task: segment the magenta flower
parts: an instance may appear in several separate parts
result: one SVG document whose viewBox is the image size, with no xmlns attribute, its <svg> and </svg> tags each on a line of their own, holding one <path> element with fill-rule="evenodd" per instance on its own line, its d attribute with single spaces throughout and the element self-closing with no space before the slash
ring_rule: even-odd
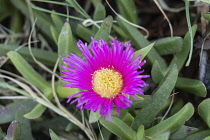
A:
<svg viewBox="0 0 210 140">
<path fill-rule="evenodd" d="M 82 109 L 88 109 L 94 112 L 100 110 L 100 115 L 101 113 L 104 117 L 105 120 L 108 114 L 108 120 L 111 121 L 112 108 L 115 107 L 118 115 L 120 114 L 120 108 L 124 109 L 131 106 L 132 101 L 128 98 L 131 96 L 135 99 L 137 99 L 136 94 L 143 94 L 143 87 L 148 85 L 141 79 L 149 77 L 149 75 L 139 75 L 144 72 L 144 70 L 138 71 L 146 62 L 144 59 L 141 63 L 139 55 L 134 61 L 134 50 L 129 43 L 124 44 L 116 39 L 110 42 L 111 46 L 108 45 L 103 39 L 98 41 L 97 41 L 92 38 L 92 42 L 88 48 L 87 42 L 85 45 L 82 41 L 78 41 L 77 45 L 80 50 L 84 56 L 85 60 L 82 59 L 76 55 L 71 53 L 68 57 L 62 57 L 62 60 L 70 67 L 60 66 L 67 71 L 62 71 L 62 73 L 66 75 L 61 77 L 63 81 L 70 82 L 64 85 L 66 87 L 83 89 L 84 91 L 80 92 L 68 97 L 67 103 L 71 104 L 78 101 L 77 107 Z M 77 95 L 81 95 L 78 97 L 70 103 L 71 99 Z"/>
</svg>

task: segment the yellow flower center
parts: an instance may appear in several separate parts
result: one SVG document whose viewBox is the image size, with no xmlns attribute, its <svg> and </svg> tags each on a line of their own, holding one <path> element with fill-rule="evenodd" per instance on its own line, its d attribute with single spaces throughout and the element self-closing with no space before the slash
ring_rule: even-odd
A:
<svg viewBox="0 0 210 140">
<path fill-rule="evenodd" d="M 119 94 L 122 88 L 123 84 L 122 75 L 118 72 L 112 69 L 104 68 L 101 69 L 96 71 L 95 71 L 93 75 L 93 81 L 92 79 L 93 89 L 94 91 L 103 97 L 110 98 L 112 98 Z"/>
</svg>

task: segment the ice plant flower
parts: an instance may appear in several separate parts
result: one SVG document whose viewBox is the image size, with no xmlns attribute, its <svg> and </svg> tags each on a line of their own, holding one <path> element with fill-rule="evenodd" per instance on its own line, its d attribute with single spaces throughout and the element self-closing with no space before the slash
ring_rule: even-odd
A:
<svg viewBox="0 0 210 140">
<path fill-rule="evenodd" d="M 88 48 L 88 43 L 83 43 L 82 41 L 78 41 L 77 45 L 80 50 L 84 56 L 85 60 L 82 59 L 76 55 L 71 53 L 66 55 L 68 57 L 61 57 L 67 66 L 60 66 L 66 70 L 61 72 L 66 75 L 61 77 L 63 81 L 68 81 L 64 86 L 72 88 L 76 88 L 83 89 L 83 91 L 72 95 L 68 97 L 67 103 L 71 103 L 78 102 L 77 107 L 82 109 L 88 109 L 94 112 L 99 111 L 104 117 L 105 120 L 108 115 L 108 120 L 111 121 L 112 109 L 114 106 L 118 115 L 120 114 L 120 109 L 124 109 L 131 106 L 132 101 L 128 98 L 131 96 L 135 99 L 137 99 L 136 94 L 143 94 L 143 87 L 148 85 L 141 79 L 149 77 L 149 75 L 141 75 L 145 70 L 140 70 L 142 66 L 147 62 L 145 61 L 140 61 L 141 56 L 138 56 L 134 61 L 134 50 L 129 43 L 124 44 L 116 39 L 110 42 L 110 46 L 102 39 L 97 41 L 92 38 L 92 41 Z M 77 95 L 81 95 L 72 101 L 70 100 Z"/>
</svg>

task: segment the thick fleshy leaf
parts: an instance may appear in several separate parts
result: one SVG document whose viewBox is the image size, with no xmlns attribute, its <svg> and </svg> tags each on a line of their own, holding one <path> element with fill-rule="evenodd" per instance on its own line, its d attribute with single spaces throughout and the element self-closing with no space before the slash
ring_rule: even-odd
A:
<svg viewBox="0 0 210 140">
<path fill-rule="evenodd" d="M 191 127 L 189 127 L 184 125 L 181 127 L 173 133 L 170 135 L 170 140 L 179 140 L 185 137 L 191 133 L 194 133 L 199 130 L 199 129 Z"/>
<path fill-rule="evenodd" d="M 139 31 L 138 29 L 132 26 L 118 18 L 118 22 L 122 29 L 127 33 L 128 37 L 132 42 L 132 43 L 136 49 L 140 49 L 145 47 L 149 45 L 150 43 Z M 155 48 L 152 48 L 148 54 L 147 54 L 146 58 L 150 64 L 153 64 L 156 60 L 158 61 L 160 65 L 163 70 L 166 70 L 167 66 L 166 62 L 165 61 L 156 50 Z"/>
<path fill-rule="evenodd" d="M 48 51 L 35 48 L 31 48 L 32 51 L 35 58 L 39 61 L 46 65 L 54 66 L 55 63 L 57 58 L 57 54 L 53 52 Z M 0 44 L 0 56 L 6 56 L 6 54 L 10 51 L 14 51 L 20 46 L 14 45 L 12 45 Z M 28 47 L 21 47 L 17 52 L 27 60 L 27 62 L 29 62 L 34 63 L 34 62 L 33 58 L 32 58 L 30 53 Z"/>
<path fill-rule="evenodd" d="M 76 32 L 77 36 L 78 36 L 82 39 L 87 42 L 91 42 L 91 37 L 94 36 L 94 32 L 91 32 L 93 31 L 88 28 L 83 26 L 84 25 L 78 24 L 76 30 Z"/>
<path fill-rule="evenodd" d="M 193 94 L 198 96 L 205 97 L 207 93 L 205 85 L 200 81 L 198 80 L 186 78 L 180 77 L 178 77 L 175 87 L 179 88 Z M 156 61 L 153 66 L 152 69 L 152 73 L 151 71 L 152 78 L 155 83 L 159 83 L 164 76 L 164 74 L 160 67 L 160 66 L 157 61 Z"/>
<path fill-rule="evenodd" d="M 129 126 L 119 119 L 113 116 L 112 117 L 112 121 L 110 121 L 110 122 L 103 119 L 100 119 L 100 123 L 110 131 L 114 134 L 121 138 L 121 139 L 126 140 L 135 140 L 136 138 L 136 132 L 129 127 Z"/>
<path fill-rule="evenodd" d="M 162 133 L 157 136 L 152 139 L 154 140 L 168 140 L 170 134 L 171 133 L 167 131 L 167 132 Z"/>
<path fill-rule="evenodd" d="M 110 140 L 110 139 L 112 135 L 112 133 L 104 127 L 103 127 L 100 134 L 98 134 L 99 136 L 98 140 Z"/>
<path fill-rule="evenodd" d="M 98 2 L 95 9 L 93 17 L 93 20 L 96 21 L 104 20 L 106 16 L 106 11 L 104 5 L 100 2 Z M 95 34 L 98 30 L 98 29 L 94 24 L 92 29 Z"/>
<path fill-rule="evenodd" d="M 0 126 L 0 139 L 2 139 L 6 136 L 5 135 L 2 130 Z"/>
<path fill-rule="evenodd" d="M 199 104 L 198 108 L 198 112 L 199 114 L 206 123 L 208 126 L 209 128 L 210 126 L 210 99 L 207 99 L 203 101 Z"/>
<path fill-rule="evenodd" d="M 134 119 L 134 117 L 129 113 L 127 113 L 122 120 L 124 122 L 129 126 L 131 125 Z"/>
<path fill-rule="evenodd" d="M 202 14 L 202 16 L 206 19 L 210 21 L 210 14 Z"/>
<path fill-rule="evenodd" d="M 89 123 L 94 123 L 98 121 L 100 119 L 101 115 L 99 112 L 100 111 L 94 112 L 91 111 L 89 117 Z"/>
<path fill-rule="evenodd" d="M 51 13 L 51 17 L 54 24 L 50 26 L 50 30 L 54 40 L 57 45 L 58 41 L 59 34 L 61 30 L 63 25 L 63 21 L 62 20 L 57 14 L 53 13 Z M 54 10 L 51 12 L 56 12 Z"/>
<path fill-rule="evenodd" d="M 70 96 L 76 93 L 81 92 L 81 89 L 75 88 L 64 87 L 63 84 L 65 83 L 63 81 L 59 81 L 55 86 L 56 91 L 57 95 L 61 98 L 65 98 Z M 80 96 L 78 95 L 79 96 L 74 96 L 76 97 Z"/>
<path fill-rule="evenodd" d="M 176 87 L 186 91 L 195 95 L 202 97 L 206 97 L 207 92 L 206 89 L 205 85 L 200 81 L 198 80 L 186 78 L 178 77 L 176 85 Z"/>
<path fill-rule="evenodd" d="M 139 50 L 134 53 L 134 59 L 135 59 L 140 55 L 142 55 L 141 60 L 141 62 L 150 51 L 154 45 L 154 43 L 151 43 L 151 44 Z"/>
<path fill-rule="evenodd" d="M 64 23 L 63 22 L 61 18 L 56 14 L 55 13 L 51 13 L 51 17 L 54 24 L 54 26 L 57 32 L 59 33 L 61 30 Z"/>
<path fill-rule="evenodd" d="M 145 95 L 139 96 L 137 95 L 138 100 L 132 99 L 130 99 L 134 102 L 131 104 L 132 108 L 140 108 L 144 107 L 152 101 L 152 97 L 149 95 Z"/>
<path fill-rule="evenodd" d="M 21 130 L 20 123 L 17 121 L 15 120 L 11 122 L 7 131 L 7 134 L 4 140 L 20 140 L 21 134 Z"/>
<path fill-rule="evenodd" d="M 50 30 L 53 38 L 56 44 L 58 43 L 58 37 L 59 35 L 54 26 L 50 26 Z"/>
<path fill-rule="evenodd" d="M 156 41 L 154 46 L 159 53 L 160 55 L 164 55 L 173 54 L 177 53 L 181 51 L 183 46 L 183 41 L 181 37 L 165 37 L 167 38 L 163 38 Z"/>
<path fill-rule="evenodd" d="M 60 139 L 53 130 L 49 129 L 49 133 L 50 133 L 51 140 L 60 140 Z"/>
<path fill-rule="evenodd" d="M 26 100 L 24 101 L 16 101 L 12 103 L 11 103 L 4 107 L 0 107 L 0 124 L 8 123 L 14 120 L 15 119 L 15 115 L 18 109 L 19 111 L 19 108 L 24 108 L 25 110 L 25 112 L 29 112 L 36 104 L 37 103 L 30 100 Z"/>
<path fill-rule="evenodd" d="M 179 71 L 180 71 L 185 63 L 186 59 L 187 60 L 189 52 L 191 48 L 191 44 L 190 41 L 191 41 L 190 37 L 190 33 L 188 32 L 185 36 L 183 42 L 183 47 L 182 51 L 181 51 L 175 55 L 174 56 L 174 57 L 171 62 L 168 68 L 168 71 L 175 63 L 177 66 Z M 192 28 L 192 33 L 193 37 L 194 37 L 197 27 L 195 24 Z"/>
<path fill-rule="evenodd" d="M 44 112 L 46 109 L 46 107 L 40 104 L 36 105 L 33 109 L 34 110 L 32 110 L 28 113 L 24 115 L 25 118 L 30 119 L 36 119 L 40 117 Z M 47 94 L 47 91 L 44 95 L 49 99 L 51 100 L 53 97 L 52 92 L 48 92 Z"/>
<path fill-rule="evenodd" d="M 179 112 L 178 112 L 174 115 L 161 122 L 154 126 L 150 128 L 145 131 L 146 135 L 147 136 L 154 137 L 164 132 L 169 131 L 172 133 L 173 132 L 179 129 L 186 121 L 190 119 L 190 118 L 194 113 L 194 109 L 191 103 L 186 104 Z"/>
<path fill-rule="evenodd" d="M 210 140 L 210 136 L 208 136 L 203 139 L 204 140 Z"/>
<path fill-rule="evenodd" d="M 96 7 L 98 3 L 101 3 L 103 1 L 101 0 L 93 0 L 91 1 L 94 7 Z"/>
<path fill-rule="evenodd" d="M 94 37 L 95 40 L 105 39 L 103 40 L 108 41 L 108 38 L 110 34 L 113 21 L 113 18 L 110 16 L 109 16 L 105 19 L 104 20 L 100 28 Z"/>
<path fill-rule="evenodd" d="M 23 23 L 21 13 L 19 11 L 15 10 L 14 9 L 12 16 L 10 18 L 10 23 L 11 21 L 9 29 L 13 32 L 11 32 L 12 35 L 18 33 L 20 33 L 22 31 L 22 27 Z M 12 38 L 8 40 L 8 44 L 16 44 L 16 43 L 18 40 L 18 38 Z M 3 3 L 5 2 L 1 2 L 1 6 L 2 4 Z M 2 13 L 1 14 L 2 16 Z"/>
<path fill-rule="evenodd" d="M 143 125 L 140 125 L 137 131 L 137 140 L 143 140 L 145 136 L 145 132 L 144 127 Z"/>
<path fill-rule="evenodd" d="M 118 34 L 120 34 L 118 35 L 124 39 L 127 39 L 127 35 L 124 31 L 123 29 L 118 26 L 114 24 L 113 25 L 113 30 Z"/>
<path fill-rule="evenodd" d="M 151 74 L 152 80 L 156 83 L 158 83 L 163 79 L 164 75 L 162 71 L 158 62 L 159 61 L 155 61 L 155 62 L 152 67 Z"/>
<path fill-rule="evenodd" d="M 153 101 L 146 106 L 142 108 L 140 112 L 139 112 L 135 118 L 133 123 L 132 124 L 132 129 L 133 127 L 135 131 L 136 130 L 138 129 L 138 126 L 143 125 L 146 127 L 144 128 L 148 128 L 148 127 L 152 122 L 157 114 L 158 114 L 161 109 L 166 103 L 169 97 L 171 92 L 173 89 L 175 85 L 178 74 L 178 71 L 176 65 L 174 65 L 174 66 L 167 74 L 163 80 L 162 80 L 157 89 L 157 91 L 154 91 L 152 95 L 153 95 L 152 100 Z"/>
<path fill-rule="evenodd" d="M 119 8 L 120 12 L 120 16 L 121 15 L 126 19 L 131 22 L 136 24 L 138 23 L 138 19 L 136 6 L 134 0 L 117 0 L 117 4 Z"/>
<path fill-rule="evenodd" d="M 79 128 L 75 125 L 69 122 L 70 121 L 60 116 L 57 116 L 57 117 L 50 119 L 45 119 L 44 121 L 44 119 L 37 121 L 33 123 L 33 131 L 38 131 L 43 128 L 47 129 L 45 130 L 52 129 L 55 131 L 61 131 L 65 130 L 67 131 L 74 130 L 78 130 Z M 71 128 L 67 127 L 70 125 Z M 76 115 L 75 117 L 77 117 Z"/>
<path fill-rule="evenodd" d="M 200 1 L 205 2 L 209 4 L 210 4 L 210 1 L 208 0 L 202 0 Z M 190 0 L 188 0 L 188 1 L 189 1 Z"/>
<path fill-rule="evenodd" d="M 169 116 L 171 116 L 178 112 L 180 109 L 181 111 L 181 109 L 185 104 L 184 100 L 181 98 L 177 98 L 176 96 L 176 99 L 170 111 Z"/>
<path fill-rule="evenodd" d="M 39 104 L 33 108 L 33 110 L 23 116 L 26 118 L 29 119 L 36 119 L 40 117 L 46 109 L 46 107 L 40 104 Z"/>
<path fill-rule="evenodd" d="M 204 130 L 196 133 L 194 133 L 180 140 L 202 140 L 208 136 L 209 136 L 210 132 L 209 128 L 208 130 Z"/>
<path fill-rule="evenodd" d="M 63 57 L 70 52 L 70 47 L 72 44 L 71 45 L 72 41 L 72 33 L 70 25 L 68 22 L 65 22 L 59 35 L 58 42 L 58 53 L 60 57 Z M 60 61 L 60 65 L 63 65 L 63 61 Z"/>
<path fill-rule="evenodd" d="M 31 83 L 43 92 L 47 92 L 45 91 L 50 90 L 50 85 L 39 73 L 35 71 L 21 55 L 14 51 L 11 51 L 7 54 L 10 59 L 14 65 L 23 76 L 25 78 Z"/>
<path fill-rule="evenodd" d="M 18 109 L 15 115 L 15 120 L 16 120 L 20 123 L 21 129 L 21 135 L 20 140 L 26 140 L 24 139 L 28 140 L 32 140 L 33 138 L 31 128 L 30 121 L 27 119 L 23 117 L 23 114 L 27 113 L 25 109 L 23 108 L 19 108 L 19 111 Z"/>
</svg>

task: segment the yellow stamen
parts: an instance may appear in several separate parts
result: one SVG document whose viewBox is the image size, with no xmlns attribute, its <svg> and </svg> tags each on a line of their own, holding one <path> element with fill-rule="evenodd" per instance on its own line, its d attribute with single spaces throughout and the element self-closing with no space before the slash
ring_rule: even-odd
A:
<svg viewBox="0 0 210 140">
<path fill-rule="evenodd" d="M 118 72 L 112 69 L 104 68 L 101 69 L 94 72 L 92 80 L 93 88 L 94 91 L 103 97 L 110 98 L 112 98 L 119 94 L 122 88 L 123 84 L 122 75 Z"/>
</svg>

